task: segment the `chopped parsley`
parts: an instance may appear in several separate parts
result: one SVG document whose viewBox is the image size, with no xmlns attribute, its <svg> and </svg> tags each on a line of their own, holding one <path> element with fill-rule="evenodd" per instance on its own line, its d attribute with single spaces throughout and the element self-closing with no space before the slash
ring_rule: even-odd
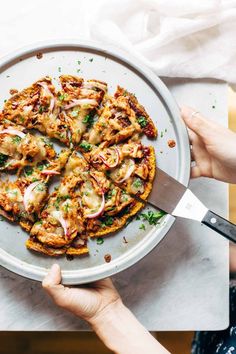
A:
<svg viewBox="0 0 236 354">
<path fill-rule="evenodd" d="M 77 64 L 80 65 L 81 63 L 80 59 L 79 61 L 78 59 Z"/>
<path fill-rule="evenodd" d="M 144 230 L 146 229 L 145 225 L 143 224 L 141 224 L 139 228 L 139 229 Z"/>
<path fill-rule="evenodd" d="M 98 237 L 97 240 L 97 244 L 100 245 L 104 243 L 104 239 L 100 237 Z"/>
<path fill-rule="evenodd" d="M 24 123 L 25 119 L 21 114 L 19 117 L 20 122 L 23 123 Z"/>
<path fill-rule="evenodd" d="M 51 141 L 47 138 L 46 137 L 42 137 L 41 139 L 45 144 L 45 145 L 49 147 L 53 147 L 53 145 Z"/>
<path fill-rule="evenodd" d="M 60 94 L 58 97 L 59 101 L 63 101 L 65 98 L 65 94 Z"/>
<path fill-rule="evenodd" d="M 33 168 L 29 166 L 26 166 L 24 169 L 24 173 L 27 177 L 28 176 L 32 175 L 33 171 Z"/>
<path fill-rule="evenodd" d="M 48 105 L 43 106 L 41 105 L 40 104 L 38 111 L 41 115 L 43 112 L 47 111 L 48 107 Z"/>
<path fill-rule="evenodd" d="M 140 178 L 136 178 L 134 182 L 133 181 L 133 186 L 136 188 L 138 188 L 144 185 L 143 184 L 143 183 L 141 179 Z"/>
<path fill-rule="evenodd" d="M 142 128 L 146 127 L 147 123 L 147 119 L 143 116 L 139 116 L 137 119 L 138 122 Z"/>
<path fill-rule="evenodd" d="M 68 213 L 70 206 L 71 205 L 67 202 L 64 206 L 64 209 L 66 213 Z"/>
<path fill-rule="evenodd" d="M 107 216 L 103 219 L 102 223 L 102 227 L 109 226 L 111 226 L 113 224 L 114 218 L 111 216 Z"/>
<path fill-rule="evenodd" d="M 44 183 L 40 183 L 38 186 L 37 184 L 36 191 L 44 191 L 45 190 L 45 186 Z"/>
<path fill-rule="evenodd" d="M 93 62 L 93 58 L 90 58 L 89 61 L 92 62 Z"/>
<path fill-rule="evenodd" d="M 88 127 L 91 127 L 93 124 L 94 120 L 92 115 L 91 114 L 87 114 L 84 118 L 82 122 L 86 124 L 87 124 Z"/>
<path fill-rule="evenodd" d="M 58 67 L 58 72 L 61 72 L 61 67 Z"/>
<path fill-rule="evenodd" d="M 160 136 L 162 138 L 164 134 L 163 135 L 163 131 L 161 131 Z"/>
<path fill-rule="evenodd" d="M 147 222 L 151 225 L 157 225 L 158 222 L 160 218 L 166 214 L 164 211 L 154 211 L 150 210 L 146 213 L 141 213 L 140 215 L 144 221 L 149 221 Z"/>
<path fill-rule="evenodd" d="M 22 140 L 21 139 L 20 137 L 16 135 L 17 136 L 13 136 L 12 138 L 12 142 L 15 144 L 20 144 L 18 143 Z"/>
<path fill-rule="evenodd" d="M 8 158 L 8 156 L 1 153 L 0 154 L 0 165 L 1 167 L 4 166 Z"/>
<path fill-rule="evenodd" d="M 42 171 L 45 167 L 49 166 L 49 163 L 47 162 L 43 162 L 41 163 L 37 166 L 37 167 L 39 171 Z"/>
<path fill-rule="evenodd" d="M 84 141 L 85 142 L 80 143 L 80 145 L 79 146 L 86 152 L 90 151 L 92 147 L 91 144 L 88 143 Z"/>
</svg>

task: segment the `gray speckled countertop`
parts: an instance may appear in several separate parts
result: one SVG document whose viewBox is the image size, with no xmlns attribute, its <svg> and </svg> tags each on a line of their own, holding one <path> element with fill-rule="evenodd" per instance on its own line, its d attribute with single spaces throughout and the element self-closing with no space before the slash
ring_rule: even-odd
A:
<svg viewBox="0 0 236 354">
<path fill-rule="evenodd" d="M 119 290 L 125 303 L 149 330 L 219 330 L 228 326 L 228 242 L 209 229 L 193 221 L 179 219 L 165 238 L 152 252 L 136 265 L 114 277 L 115 284 Z M 1 309 L 0 324 L 0 330 L 82 330 L 88 328 L 84 322 L 56 307 L 41 289 L 41 284 L 21 277 L 1 268 L 0 273 L 0 305 Z M 167 85 L 180 105 L 184 103 L 196 107 L 199 111 L 221 123 L 227 126 L 227 85 L 220 82 L 207 80 L 164 79 Z M 228 188 L 226 184 L 206 179 L 199 179 L 191 182 L 190 187 L 208 207 L 224 216 L 228 214 Z"/>
</svg>

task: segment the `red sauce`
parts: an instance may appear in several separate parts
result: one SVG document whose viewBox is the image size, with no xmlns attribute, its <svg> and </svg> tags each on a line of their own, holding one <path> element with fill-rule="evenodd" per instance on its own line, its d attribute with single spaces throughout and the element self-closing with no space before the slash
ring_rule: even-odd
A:
<svg viewBox="0 0 236 354">
<path fill-rule="evenodd" d="M 170 148 L 174 148 L 176 145 L 176 144 L 175 140 L 171 139 L 169 140 L 168 141 L 168 145 Z"/>
<path fill-rule="evenodd" d="M 105 262 L 109 263 L 111 260 L 111 255 L 109 254 L 107 254 L 104 256 Z"/>
</svg>

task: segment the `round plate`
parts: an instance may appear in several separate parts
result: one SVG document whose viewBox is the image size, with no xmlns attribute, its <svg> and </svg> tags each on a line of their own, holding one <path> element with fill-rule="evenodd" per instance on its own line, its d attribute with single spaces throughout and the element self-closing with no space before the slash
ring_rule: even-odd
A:
<svg viewBox="0 0 236 354">
<path fill-rule="evenodd" d="M 151 71 L 128 55 L 115 49 L 110 50 L 97 44 L 84 43 L 71 41 L 45 42 L 27 47 L 4 58 L 0 63 L 0 108 L 9 96 L 9 90 L 13 88 L 21 90 L 45 75 L 49 75 L 56 81 L 61 74 L 68 74 L 81 76 L 86 78 L 102 80 L 109 84 L 109 92 L 113 93 L 118 85 L 122 86 L 136 95 L 141 104 L 143 104 L 155 123 L 159 131 L 159 138 L 153 141 L 143 138 L 144 143 L 155 146 L 157 165 L 187 186 L 189 180 L 190 160 L 190 154 L 189 143 L 186 129 L 180 117 L 179 110 L 172 96 L 161 80 Z M 64 256 L 56 260 L 61 265 L 64 284 L 79 284 L 94 281 L 118 273 L 134 264 L 150 252 L 164 237 L 174 222 L 174 218 L 168 215 L 163 218 L 158 226 L 150 226 L 145 222 L 145 230 L 139 228 L 143 222 L 135 219 L 124 228 L 115 234 L 104 237 L 103 245 L 98 245 L 95 238 L 89 240 L 88 244 L 90 255 L 76 258 L 69 262 Z M 50 266 L 54 263 L 55 259 L 29 251 L 25 248 L 25 242 L 28 236 L 21 228 L 2 219 L 0 223 L 0 259 L 1 265 L 18 274 L 36 280 L 42 280 Z M 174 139 L 177 147 L 170 149 L 167 143 L 169 139 Z M 111 263 L 106 263 L 104 259 L 105 254 L 111 254 Z M 37 54 L 42 52 L 42 58 L 38 59 Z"/>
</svg>

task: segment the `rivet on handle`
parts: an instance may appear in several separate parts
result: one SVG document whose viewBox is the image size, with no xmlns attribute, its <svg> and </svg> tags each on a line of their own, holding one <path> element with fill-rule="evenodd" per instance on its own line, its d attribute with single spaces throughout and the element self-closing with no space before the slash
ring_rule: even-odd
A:
<svg viewBox="0 0 236 354">
<path fill-rule="evenodd" d="M 210 220 L 211 223 L 214 224 L 217 222 L 216 218 L 212 217 Z"/>
</svg>

